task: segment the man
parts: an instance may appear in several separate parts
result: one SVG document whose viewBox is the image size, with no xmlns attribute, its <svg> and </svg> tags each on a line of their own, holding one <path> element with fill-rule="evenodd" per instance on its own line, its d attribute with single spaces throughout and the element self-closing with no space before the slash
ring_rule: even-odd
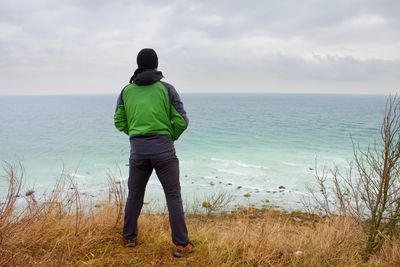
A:
<svg viewBox="0 0 400 267">
<path fill-rule="evenodd" d="M 164 77 L 158 69 L 158 58 L 154 49 L 146 48 L 140 51 L 137 56 L 137 67 L 128 85 L 124 87 L 117 101 L 116 111 L 114 117 L 114 122 L 117 129 L 129 135 L 131 148 L 129 164 L 129 174 L 128 185 L 129 191 L 125 211 L 123 234 L 128 247 L 136 247 L 138 231 L 137 223 L 143 203 L 145 188 L 151 174 L 154 169 L 162 185 L 166 198 L 173 243 L 175 244 L 174 257 L 182 257 L 193 251 L 194 247 L 189 240 L 185 220 L 180 190 L 179 173 L 179 162 L 175 153 L 174 143 L 188 126 L 188 119 L 181 100 L 177 92 L 171 84 L 159 81 Z"/>
</svg>

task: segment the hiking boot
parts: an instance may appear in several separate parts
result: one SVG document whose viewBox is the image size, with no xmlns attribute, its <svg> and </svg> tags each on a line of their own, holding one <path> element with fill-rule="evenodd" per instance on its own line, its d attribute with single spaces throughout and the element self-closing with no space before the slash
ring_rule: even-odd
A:
<svg viewBox="0 0 400 267">
<path fill-rule="evenodd" d="M 194 245 L 190 242 L 185 246 L 175 245 L 175 247 L 173 252 L 173 256 L 179 258 L 184 257 L 193 252 L 194 250 Z"/>
<path fill-rule="evenodd" d="M 126 247 L 135 247 L 137 244 L 137 239 L 135 238 L 127 238 L 126 237 L 125 242 Z"/>
</svg>

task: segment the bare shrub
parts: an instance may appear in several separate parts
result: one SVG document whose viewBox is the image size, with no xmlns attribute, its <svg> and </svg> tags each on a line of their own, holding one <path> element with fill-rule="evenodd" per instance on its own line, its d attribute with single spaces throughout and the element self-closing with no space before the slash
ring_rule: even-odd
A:
<svg viewBox="0 0 400 267">
<path fill-rule="evenodd" d="M 337 214 L 356 218 L 358 222 L 365 226 L 365 230 L 367 234 L 367 239 L 362 250 L 362 256 L 365 261 L 369 260 L 372 255 L 380 251 L 385 241 L 394 236 L 400 220 L 400 107 L 400 99 L 396 96 L 389 96 L 386 105 L 385 113 L 380 133 L 380 138 L 364 150 L 352 140 L 354 159 L 343 172 L 337 165 L 329 170 L 325 169 L 319 174 L 317 167 L 315 176 L 320 191 L 316 192 L 310 189 L 313 207 L 317 212 L 328 216 Z"/>
<path fill-rule="evenodd" d="M 3 166 L 3 169 L 5 173 L 5 176 L 1 177 L 8 181 L 8 188 L 7 193 L 4 199 L 0 205 L 0 223 L 3 225 L 9 223 L 10 218 L 15 218 L 14 209 L 16 201 L 20 194 L 23 179 L 24 175 L 24 169 L 21 164 L 17 166 L 13 166 L 12 164 L 5 162 Z"/>
<path fill-rule="evenodd" d="M 108 202 L 113 204 L 114 207 L 115 205 L 117 217 L 116 218 L 115 225 L 118 225 L 123 215 L 124 202 L 126 197 L 126 189 L 125 185 L 121 180 L 117 178 L 110 172 L 109 171 L 107 178 L 108 178 L 109 190 L 109 198 Z M 123 177 L 122 172 L 120 168 L 118 168 L 119 170 L 119 177 Z"/>
<path fill-rule="evenodd" d="M 204 201 L 203 201 L 201 206 L 206 210 L 207 215 L 220 211 L 228 205 L 235 199 L 234 195 L 231 194 L 225 191 L 221 191 L 223 192 L 216 192 L 207 197 Z"/>
</svg>

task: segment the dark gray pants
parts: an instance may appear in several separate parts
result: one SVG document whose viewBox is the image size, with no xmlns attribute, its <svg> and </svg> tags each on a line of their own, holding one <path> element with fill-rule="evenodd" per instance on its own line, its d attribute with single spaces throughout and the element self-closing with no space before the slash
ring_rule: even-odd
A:
<svg viewBox="0 0 400 267">
<path fill-rule="evenodd" d="M 137 222 L 142 208 L 146 185 L 154 168 L 162 186 L 165 194 L 168 210 L 173 243 L 177 245 L 186 246 L 189 242 L 187 229 L 186 227 L 182 202 L 180 189 L 179 174 L 179 162 L 175 154 L 166 156 L 147 158 L 132 156 L 130 160 L 128 185 L 129 191 L 125 209 L 124 226 L 123 233 L 125 238 L 136 238 L 138 233 L 137 226 Z"/>
</svg>

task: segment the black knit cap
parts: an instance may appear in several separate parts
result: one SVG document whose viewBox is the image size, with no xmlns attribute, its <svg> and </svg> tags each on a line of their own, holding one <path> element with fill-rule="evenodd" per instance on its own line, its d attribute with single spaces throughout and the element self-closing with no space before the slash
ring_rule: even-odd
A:
<svg viewBox="0 0 400 267">
<path fill-rule="evenodd" d="M 149 48 L 144 48 L 138 53 L 137 58 L 137 63 L 139 68 L 150 69 L 156 69 L 158 66 L 158 58 L 156 53 L 153 49 Z"/>
</svg>

